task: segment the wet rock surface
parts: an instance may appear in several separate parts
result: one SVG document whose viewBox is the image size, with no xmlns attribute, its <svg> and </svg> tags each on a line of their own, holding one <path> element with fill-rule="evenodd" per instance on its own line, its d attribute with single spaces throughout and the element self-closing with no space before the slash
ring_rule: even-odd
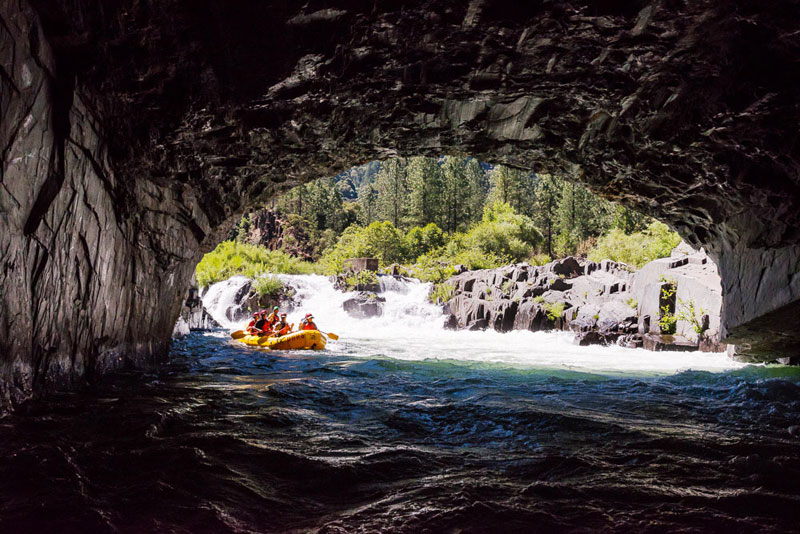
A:
<svg viewBox="0 0 800 534">
<path fill-rule="evenodd" d="M 356 296 L 346 300 L 342 305 L 344 311 L 353 318 L 367 318 L 380 317 L 383 313 L 383 303 L 385 303 L 386 299 L 373 293 L 363 291 L 357 293 Z"/>
<path fill-rule="evenodd" d="M 196 262 L 225 235 L 243 213 L 297 183 L 332 174 L 362 162 L 396 155 L 468 153 L 483 160 L 569 175 L 609 198 L 643 210 L 674 226 L 694 247 L 705 246 L 722 274 L 720 333 L 757 357 L 796 353 L 800 345 L 800 247 L 800 187 L 795 136 L 798 121 L 798 2 L 593 3 L 576 1 L 548 3 L 434 1 L 379 5 L 348 0 L 304 4 L 245 1 L 228 4 L 174 0 L 76 4 L 62 0 L 0 2 L 3 176 L 0 191 L 0 304 L 0 396 L 5 406 L 40 391 L 84 383 L 90 376 L 126 366 L 153 366 L 163 359 Z M 760 320 L 771 312 L 787 318 L 782 322 Z"/>
<path fill-rule="evenodd" d="M 683 243 L 673 251 L 673 257 L 654 260 L 635 272 L 626 265 L 607 260 L 598 263 L 570 257 L 541 266 L 519 264 L 491 270 L 469 271 L 452 277 L 447 281 L 454 287 L 454 297 L 445 306 L 445 328 L 475 330 L 491 328 L 503 332 L 514 330 L 566 330 L 574 332 L 577 345 L 616 344 L 632 348 L 643 347 L 650 350 L 698 350 L 724 352 L 728 345 L 720 341 L 720 320 L 721 300 L 720 279 L 715 265 L 703 251 L 695 251 Z M 672 316 L 671 329 L 667 336 L 661 319 Z"/>
<path fill-rule="evenodd" d="M 173 330 L 173 337 L 183 337 L 193 331 L 200 331 L 209 330 L 220 326 L 204 307 L 199 288 L 193 285 L 189 290 L 183 307 Z"/>
</svg>

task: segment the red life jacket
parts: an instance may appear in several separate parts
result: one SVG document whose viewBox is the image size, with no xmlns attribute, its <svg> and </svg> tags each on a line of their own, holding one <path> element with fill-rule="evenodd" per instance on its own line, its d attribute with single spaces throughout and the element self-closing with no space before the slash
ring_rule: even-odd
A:
<svg viewBox="0 0 800 534">
<path fill-rule="evenodd" d="M 317 329 L 316 325 L 311 320 L 304 322 L 303 326 L 303 330 L 317 330 Z"/>
</svg>

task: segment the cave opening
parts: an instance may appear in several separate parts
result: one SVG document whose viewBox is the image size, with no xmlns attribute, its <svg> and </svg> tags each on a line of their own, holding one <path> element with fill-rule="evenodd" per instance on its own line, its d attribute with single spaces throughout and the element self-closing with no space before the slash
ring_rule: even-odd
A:
<svg viewBox="0 0 800 534">
<path fill-rule="evenodd" d="M 659 350 L 733 351 L 720 338 L 721 283 L 717 267 L 704 250 L 694 250 L 662 222 L 599 197 L 585 187 L 550 174 L 540 174 L 502 165 L 491 165 L 466 156 L 412 157 L 374 161 L 331 176 L 292 187 L 274 196 L 265 207 L 246 213 L 235 223 L 220 245 L 202 258 L 175 331 L 179 336 L 216 322 L 233 328 L 235 320 L 246 324 L 253 313 L 277 305 L 292 311 L 299 306 L 293 281 L 279 275 L 331 275 L 335 289 L 352 293 L 341 311 L 357 320 L 382 315 L 386 299 L 380 295 L 389 276 L 429 284 L 425 300 L 443 307 L 441 317 L 433 320 L 455 330 L 560 330 L 574 334 L 578 345 L 618 345 Z M 493 280 L 463 280 L 469 271 L 491 270 Z M 209 312 L 202 305 L 203 297 L 211 301 Z"/>
<path fill-rule="evenodd" d="M 565 0 L 522 3 L 502 0 L 236 2 L 19 0 L 0 2 L 0 424 L 0 531 L 478 531 L 668 530 L 797 531 L 798 455 L 797 369 L 763 362 L 796 363 L 800 348 L 800 169 L 798 2 Z M 228 332 L 243 326 L 226 305 L 257 286 L 256 294 L 291 290 L 292 322 L 311 312 L 329 341 L 324 351 L 272 351 L 239 343 Z M 673 235 L 655 230 L 587 235 L 571 200 L 588 202 L 573 185 L 655 218 L 679 233 L 687 245 L 630 273 L 620 262 L 590 257 L 605 241 L 607 254 L 629 253 L 630 244 Z M 413 172 L 415 192 L 387 207 L 337 207 L 330 177 L 373 159 Z M 470 186 L 438 186 L 435 170 L 464 154 L 530 180 L 481 205 L 460 202 Z M 210 282 L 243 249 L 253 227 L 278 228 L 260 215 L 241 223 L 243 214 L 286 201 L 274 250 L 254 253 L 256 269 Z M 713 333 L 759 364 L 750 366 L 722 352 L 636 351 L 616 343 Z M 204 308 L 231 325 L 172 339 L 176 318 Z M 301 270 L 304 257 L 338 269 L 364 255 L 364 264 L 334 278 Z M 553 210 L 531 209 L 529 203 L 546 204 L 541 184 L 565 178 Z M 714 262 L 716 317 L 699 296 Z M 209 275 L 207 289 L 186 298 L 195 273 Z M 303 183 L 309 198 L 275 197 Z M 268 276 L 259 265 L 284 266 Z M 540 216 L 557 211 L 550 228 Z"/>
</svg>

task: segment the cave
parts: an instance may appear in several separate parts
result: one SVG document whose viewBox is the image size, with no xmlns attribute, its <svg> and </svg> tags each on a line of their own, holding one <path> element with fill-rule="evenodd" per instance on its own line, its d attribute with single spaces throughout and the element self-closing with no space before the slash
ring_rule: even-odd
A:
<svg viewBox="0 0 800 534">
<path fill-rule="evenodd" d="M 0 127 L 3 161 L 0 194 L 0 404 L 8 408 L 38 393 L 90 383 L 111 370 L 154 367 L 167 356 L 172 329 L 197 262 L 224 237 L 241 215 L 292 186 L 372 160 L 401 155 L 469 154 L 484 161 L 557 174 L 666 222 L 695 247 L 705 247 L 718 264 L 723 280 L 722 333 L 742 353 L 761 361 L 797 355 L 800 350 L 800 147 L 797 141 L 800 41 L 796 36 L 800 2 L 538 1 L 524 5 L 501 0 L 386 2 L 340 0 L 300 3 L 245 0 L 224 3 L 178 0 L 68 2 L 61 0 L 19 0 L 0 4 Z"/>
</svg>

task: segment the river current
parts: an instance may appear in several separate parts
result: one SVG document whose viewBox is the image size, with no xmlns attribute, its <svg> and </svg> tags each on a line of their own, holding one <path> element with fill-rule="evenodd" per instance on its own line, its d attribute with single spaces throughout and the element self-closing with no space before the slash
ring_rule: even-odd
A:
<svg viewBox="0 0 800 534">
<path fill-rule="evenodd" d="M 0 532 L 362 532 L 713 531 L 797 531 L 800 511 L 800 368 L 741 365 L 720 354 L 658 353 L 611 347 L 577 347 L 561 334 L 442 331 L 440 310 L 426 303 L 424 284 L 387 281 L 385 316 L 367 320 L 348 319 L 341 311 L 342 296 L 322 276 L 286 277 L 304 300 L 290 320 L 312 310 L 321 329 L 341 335 L 322 352 L 282 352 L 246 347 L 230 340 L 226 330 L 192 334 L 174 343 L 169 363 L 157 373 L 123 375 L 82 393 L 59 394 L 30 404 L 0 421 Z M 226 317 L 240 279 L 214 286 L 204 298 L 215 317 L 227 327 L 236 327 Z"/>
</svg>

